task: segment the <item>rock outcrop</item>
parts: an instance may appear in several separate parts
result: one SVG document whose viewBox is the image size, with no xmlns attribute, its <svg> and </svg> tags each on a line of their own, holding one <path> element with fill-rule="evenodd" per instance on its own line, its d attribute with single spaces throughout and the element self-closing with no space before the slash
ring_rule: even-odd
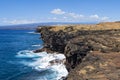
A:
<svg viewBox="0 0 120 80">
<path fill-rule="evenodd" d="M 118 22 L 111 22 L 107 23 L 102 23 L 94 25 L 76 25 L 60 26 L 42 27 L 38 27 L 37 32 L 39 32 L 41 33 L 41 37 L 44 43 L 44 48 L 40 50 L 36 50 L 35 52 L 37 52 L 45 50 L 49 52 L 54 52 L 63 53 L 66 57 L 66 66 L 69 72 L 68 80 L 119 80 L 120 78 L 120 60 L 119 62 L 120 54 L 120 23 Z"/>
<path fill-rule="evenodd" d="M 93 52 L 88 54 L 77 67 L 73 70 L 72 69 L 68 77 L 68 80 L 119 80 L 120 78 L 120 60 L 119 62 L 120 57 L 120 53 L 113 52 L 108 54 L 99 52 L 100 51 L 95 51 Z"/>
</svg>

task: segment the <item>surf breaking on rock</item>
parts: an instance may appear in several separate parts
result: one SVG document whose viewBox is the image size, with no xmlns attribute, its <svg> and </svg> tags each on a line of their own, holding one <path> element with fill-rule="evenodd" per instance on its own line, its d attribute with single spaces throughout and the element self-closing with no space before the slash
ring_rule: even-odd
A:
<svg viewBox="0 0 120 80">
<path fill-rule="evenodd" d="M 23 61 L 22 59 L 21 63 L 27 66 L 32 67 L 33 70 L 41 72 L 43 71 L 50 70 L 57 73 L 56 74 L 55 78 L 56 76 L 55 80 L 58 80 L 67 77 L 68 73 L 68 72 L 64 64 L 66 60 L 66 56 L 65 58 L 64 54 L 60 54 L 52 53 L 53 54 L 45 52 L 41 52 L 37 53 L 37 54 L 32 51 L 27 50 L 23 50 L 23 51 L 18 52 L 16 57 L 19 58 L 23 59 L 30 58 L 32 59 L 30 60 L 34 59 L 34 60 L 30 62 L 28 61 Z"/>
</svg>

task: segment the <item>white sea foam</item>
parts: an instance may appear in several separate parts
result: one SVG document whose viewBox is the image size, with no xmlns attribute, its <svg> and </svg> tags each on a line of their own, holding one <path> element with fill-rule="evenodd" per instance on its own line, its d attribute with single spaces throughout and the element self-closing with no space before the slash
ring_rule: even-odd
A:
<svg viewBox="0 0 120 80">
<path fill-rule="evenodd" d="M 37 54 L 32 51 L 26 50 L 22 50 L 24 51 L 19 51 L 16 56 L 16 57 L 23 58 L 33 58 L 45 56 L 47 53 L 46 52 L 42 52 Z"/>
<path fill-rule="evenodd" d="M 33 34 L 41 34 L 33 31 L 30 32 L 28 32 L 26 33 Z"/>
<path fill-rule="evenodd" d="M 60 78 L 65 77 L 68 75 L 68 72 L 64 64 L 65 56 L 62 54 L 57 54 L 55 53 L 49 54 L 46 52 L 35 53 L 32 51 L 25 50 L 23 51 L 18 52 L 17 57 L 22 58 L 34 58 L 34 61 L 30 62 L 24 61 L 20 62 L 27 66 L 31 67 L 35 70 L 41 72 L 41 71 L 50 70 L 54 72 L 55 72 L 55 79 L 53 80 L 59 80 L 59 79 L 63 80 Z"/>
<path fill-rule="evenodd" d="M 52 66 L 51 67 L 53 71 L 57 71 L 58 74 L 56 79 L 58 80 L 62 78 L 60 77 L 67 77 L 68 73 L 67 69 L 66 69 L 65 65 L 61 64 L 57 64 Z"/>
<path fill-rule="evenodd" d="M 38 47 L 42 45 L 39 44 L 35 44 L 37 45 L 31 45 L 34 47 Z"/>
</svg>

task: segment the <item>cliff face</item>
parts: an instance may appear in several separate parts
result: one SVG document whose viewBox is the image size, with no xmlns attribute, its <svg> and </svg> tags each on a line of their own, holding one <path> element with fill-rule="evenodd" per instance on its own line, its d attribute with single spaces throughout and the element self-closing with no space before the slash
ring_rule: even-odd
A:
<svg viewBox="0 0 120 80">
<path fill-rule="evenodd" d="M 70 80 L 119 80 L 120 76 L 120 60 L 119 62 L 120 54 L 120 27 L 118 27 L 119 25 L 116 27 L 112 28 L 111 25 L 107 25 L 110 24 L 113 26 L 120 23 L 99 23 L 101 24 L 93 25 L 78 25 L 66 26 L 48 27 L 39 27 L 36 31 L 41 33 L 41 38 L 43 39 L 44 43 L 44 48 L 40 50 L 36 50 L 35 52 L 39 52 L 40 51 L 45 50 L 49 52 L 54 52 L 63 53 L 66 57 L 66 66 L 69 71 L 70 71 L 69 75 L 67 79 Z M 103 24 L 105 28 L 105 25 L 108 27 L 104 29 L 103 26 Z"/>
<path fill-rule="evenodd" d="M 120 78 L 120 60 L 119 62 L 120 57 L 120 53 L 113 52 L 109 53 L 108 54 L 96 51 L 93 52 L 88 54 L 76 68 L 72 70 L 71 71 L 68 77 L 68 80 L 119 80 Z"/>
</svg>

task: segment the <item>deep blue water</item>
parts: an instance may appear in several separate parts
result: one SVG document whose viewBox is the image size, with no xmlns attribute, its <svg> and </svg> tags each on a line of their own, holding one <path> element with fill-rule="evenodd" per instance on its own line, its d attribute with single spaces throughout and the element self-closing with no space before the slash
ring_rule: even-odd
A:
<svg viewBox="0 0 120 80">
<path fill-rule="evenodd" d="M 34 71 L 34 70 L 31 69 L 31 67 L 26 66 L 19 63 L 22 60 L 20 59 L 16 57 L 15 57 L 19 51 L 24 50 L 33 50 L 38 48 L 41 46 L 33 46 L 36 45 L 41 44 L 42 46 L 42 40 L 39 39 L 40 35 L 38 34 L 33 34 L 28 32 L 33 32 L 33 30 L 0 30 L 0 80 L 34 80 L 33 77 L 38 76 L 39 73 Z M 27 79 L 28 78 L 30 79 Z"/>
<path fill-rule="evenodd" d="M 46 52 L 34 53 L 33 50 L 40 48 L 41 48 L 43 43 L 41 39 L 40 38 L 40 34 L 35 34 L 33 30 L 0 30 L 0 80 L 62 80 L 61 77 L 66 77 L 68 74 L 68 72 L 64 64 L 62 63 L 57 63 L 53 65 L 50 65 L 49 61 L 57 59 L 58 61 L 58 59 L 62 60 L 66 58 L 65 57 L 63 54 L 50 54 Z"/>
</svg>

